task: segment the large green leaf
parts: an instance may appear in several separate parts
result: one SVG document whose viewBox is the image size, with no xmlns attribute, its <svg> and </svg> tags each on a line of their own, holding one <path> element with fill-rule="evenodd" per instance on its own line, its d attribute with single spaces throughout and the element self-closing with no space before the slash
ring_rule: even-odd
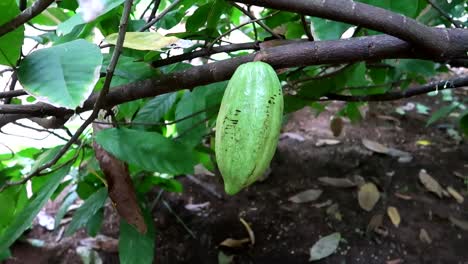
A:
<svg viewBox="0 0 468 264">
<path fill-rule="evenodd" d="M 194 155 L 191 149 L 184 145 L 167 138 L 158 133 L 140 131 L 122 128 L 123 129 L 108 129 L 100 131 L 96 136 L 96 141 L 107 151 L 119 159 L 135 165 L 145 170 L 163 173 L 175 174 L 192 173 L 195 164 Z"/>
<path fill-rule="evenodd" d="M 6 34 L 0 38 L 0 64 L 5 65 L 12 66 L 16 65 L 16 63 L 20 55 L 21 47 L 23 43 L 24 33 L 24 26 L 20 26 L 20 27 L 13 31 Z M 15 0 L 2 0 L 0 3 L 0 26 L 17 16 L 20 12 Z"/>
<path fill-rule="evenodd" d="M 135 122 L 156 122 L 160 121 L 163 116 L 170 110 L 174 103 L 177 97 L 177 92 L 172 92 L 174 93 L 169 93 L 160 95 L 154 98 L 149 101 L 142 107 L 138 113 L 135 118 Z"/>
<path fill-rule="evenodd" d="M 70 169 L 70 166 L 65 166 L 50 174 L 52 175 L 47 176 L 48 178 L 47 182 L 39 192 L 29 200 L 27 204 L 24 209 L 17 213 L 8 228 L 0 234 L 0 252 L 4 252 L 31 224 L 34 218 L 49 199 L 55 191 L 55 190 L 59 185 L 61 181 L 68 173 Z"/>
<path fill-rule="evenodd" d="M 89 197 L 84 203 L 75 213 L 72 220 L 65 233 L 65 235 L 70 235 L 77 231 L 79 228 L 84 227 L 93 216 L 103 207 L 108 196 L 107 188 L 102 188 L 96 192 Z"/>
<path fill-rule="evenodd" d="M 83 40 L 77 40 L 45 49 L 37 50 L 25 58 L 20 65 L 18 76 L 19 80 L 27 92 L 35 96 L 42 101 L 58 106 L 73 109 L 79 106 L 88 98 L 99 78 L 99 74 L 102 62 L 102 55 L 98 46 Z"/>
<path fill-rule="evenodd" d="M 151 218 L 148 213 L 144 212 L 148 230 L 146 234 L 140 234 L 133 226 L 129 224 L 123 219 L 121 220 L 120 225 L 119 248 L 119 258 L 121 264 L 132 264 L 136 263 L 141 264 L 149 264 L 153 263 L 154 254 L 155 236 L 155 230 L 153 222 Z"/>
</svg>

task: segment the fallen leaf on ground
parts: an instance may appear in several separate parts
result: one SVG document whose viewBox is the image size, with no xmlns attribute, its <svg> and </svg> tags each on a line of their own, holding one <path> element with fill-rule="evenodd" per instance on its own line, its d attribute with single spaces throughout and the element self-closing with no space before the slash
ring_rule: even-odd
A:
<svg viewBox="0 0 468 264">
<path fill-rule="evenodd" d="M 248 238 L 240 239 L 236 239 L 228 238 L 226 239 L 220 243 L 220 246 L 223 246 L 233 248 L 237 248 L 241 247 L 245 244 L 250 242 L 250 239 Z"/>
<path fill-rule="evenodd" d="M 322 259 L 327 257 L 334 253 L 338 247 L 341 237 L 340 233 L 337 232 L 324 237 L 323 237 L 316 242 L 312 247 L 310 250 L 310 256 L 309 261 L 314 261 Z"/>
<path fill-rule="evenodd" d="M 385 263 L 388 264 L 398 264 L 403 263 L 403 260 L 399 258 L 397 259 L 389 260 Z"/>
<path fill-rule="evenodd" d="M 304 141 L 306 139 L 303 136 L 297 133 L 287 132 L 280 134 L 280 140 L 282 140 L 288 138 L 296 140 L 300 142 Z"/>
<path fill-rule="evenodd" d="M 367 226 L 367 232 L 373 231 L 382 226 L 383 222 L 383 214 L 377 214 L 373 216 L 372 217 Z"/>
<path fill-rule="evenodd" d="M 460 193 L 456 191 L 453 187 L 449 186 L 448 188 L 447 186 L 447 191 L 457 202 L 461 204 L 462 203 L 464 202 L 464 198 Z"/>
<path fill-rule="evenodd" d="M 361 208 L 367 211 L 371 211 L 374 207 L 378 201 L 380 197 L 380 194 L 375 184 L 371 183 L 367 183 L 363 185 L 359 188 L 358 195 L 358 201 Z"/>
<path fill-rule="evenodd" d="M 427 231 L 423 228 L 422 227 L 420 231 L 419 238 L 420 240 L 425 243 L 430 244 L 432 243 L 432 240 L 429 235 Z"/>
<path fill-rule="evenodd" d="M 189 204 L 185 205 L 185 209 L 196 212 L 201 211 L 207 207 L 211 206 L 210 205 L 210 202 L 203 202 L 205 203 L 193 204 Z"/>
<path fill-rule="evenodd" d="M 416 145 L 425 146 L 427 146 L 431 144 L 431 142 L 427 140 L 418 140 L 417 142 L 416 140 Z"/>
<path fill-rule="evenodd" d="M 396 207 L 390 206 L 387 209 L 387 213 L 391 221 L 394 225 L 396 227 L 398 227 L 401 221 L 401 218 L 399 213 Z"/>
<path fill-rule="evenodd" d="M 343 128 L 343 121 L 341 117 L 337 116 L 333 116 L 330 121 L 330 129 L 332 132 L 334 137 L 338 137 L 341 133 Z"/>
<path fill-rule="evenodd" d="M 319 198 L 322 193 L 322 190 L 318 189 L 310 189 L 305 191 L 304 191 L 297 194 L 293 196 L 288 199 L 290 202 L 299 203 L 304 203 L 313 201 Z"/>
<path fill-rule="evenodd" d="M 377 142 L 366 139 L 362 139 L 362 144 L 368 149 L 374 152 L 380 153 L 383 154 L 387 154 L 389 150 L 387 146 L 384 145 Z"/>
<path fill-rule="evenodd" d="M 326 210 L 327 215 L 328 215 L 339 221 L 343 220 L 342 219 L 342 215 L 339 210 L 339 205 L 337 203 L 330 205 Z"/>
<path fill-rule="evenodd" d="M 332 145 L 336 145 L 341 143 L 341 141 L 333 139 L 318 139 L 315 145 L 318 147 Z"/>
<path fill-rule="evenodd" d="M 396 192 L 395 195 L 397 197 L 404 200 L 412 200 L 413 198 L 409 195 L 404 194 Z"/>
<path fill-rule="evenodd" d="M 423 169 L 421 169 L 419 173 L 419 178 L 421 182 L 425 187 L 427 190 L 436 194 L 441 198 L 443 197 L 443 189 L 440 184 Z"/>
<path fill-rule="evenodd" d="M 468 231 L 468 221 L 451 216 L 449 216 L 449 221 L 450 219 L 451 223 L 462 229 L 466 231 Z"/>
<path fill-rule="evenodd" d="M 341 178 L 323 177 L 319 177 L 318 180 L 319 181 L 325 185 L 336 187 L 343 188 L 355 187 L 357 184 L 351 180 L 347 178 Z"/>
<path fill-rule="evenodd" d="M 320 208 L 332 205 L 333 201 L 332 203 L 332 200 L 327 200 L 327 201 L 319 203 L 318 203 L 311 205 L 316 208 Z"/>
<path fill-rule="evenodd" d="M 242 218 L 240 218 L 241 223 L 243 224 L 247 231 L 250 239 L 251 244 L 254 245 L 255 243 L 255 236 L 253 231 L 248 223 Z"/>
</svg>

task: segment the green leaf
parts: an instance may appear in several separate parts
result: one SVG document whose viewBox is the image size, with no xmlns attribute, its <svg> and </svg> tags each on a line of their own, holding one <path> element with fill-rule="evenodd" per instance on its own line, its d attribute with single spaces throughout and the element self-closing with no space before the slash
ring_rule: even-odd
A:
<svg viewBox="0 0 468 264">
<path fill-rule="evenodd" d="M 69 19 L 70 17 L 62 8 L 50 7 L 49 8 L 45 10 L 40 14 L 31 20 L 32 24 L 36 24 L 48 26 L 55 26 Z"/>
<path fill-rule="evenodd" d="M 342 35 L 347 29 L 351 27 L 351 25 L 345 23 L 333 21 L 325 19 L 313 17 L 311 17 L 312 33 L 320 39 L 318 40 L 329 40 L 340 39 Z"/>
<path fill-rule="evenodd" d="M 151 218 L 147 212 L 144 212 L 145 218 L 148 228 L 147 234 L 140 234 L 133 226 L 129 224 L 122 218 L 120 224 L 119 249 L 119 259 L 121 264 L 132 264 L 136 263 L 141 264 L 149 264 L 153 263 L 154 254 L 155 238 L 155 231 L 153 222 Z"/>
<path fill-rule="evenodd" d="M 62 35 L 65 35 L 71 32 L 77 26 L 82 25 L 86 23 L 81 13 L 77 13 L 77 14 L 73 16 L 69 19 L 62 23 L 58 25 L 58 29 L 57 32 Z M 106 1 L 102 1 L 104 5 L 104 9 L 97 15 L 102 16 L 106 14 L 113 9 L 122 4 L 125 0 L 104 0 Z"/>
<path fill-rule="evenodd" d="M 204 26 L 207 20 L 209 12 L 210 12 L 212 4 L 208 3 L 208 4 L 203 5 L 196 9 L 194 13 L 187 19 L 185 26 L 187 32 L 197 32 L 200 28 Z"/>
<path fill-rule="evenodd" d="M 157 75 L 157 71 L 148 64 L 147 63 L 135 61 L 135 58 L 120 55 L 117 65 L 115 69 L 111 84 L 112 87 L 129 83 L 134 82 L 139 80 L 148 79 L 153 77 Z M 101 73 L 105 73 L 111 58 L 111 54 L 104 56 L 103 65 L 101 69 Z"/>
<path fill-rule="evenodd" d="M 86 225 L 86 229 L 89 236 L 95 237 L 98 234 L 102 224 L 104 216 L 104 208 L 100 208 L 95 214 L 93 214 L 89 220 Z"/>
<path fill-rule="evenodd" d="M 195 164 L 194 155 L 191 149 L 184 145 L 164 137 L 158 133 L 133 130 L 124 128 L 120 129 L 113 128 L 100 131 L 96 136 L 95 140 L 107 151 L 119 159 L 135 165 L 145 170 L 178 175 L 176 174 L 192 173 Z"/>
<path fill-rule="evenodd" d="M 11 257 L 12 255 L 11 256 L 11 252 L 8 248 L 7 250 L 0 252 L 0 261 L 3 261 Z"/>
<path fill-rule="evenodd" d="M 192 92 L 186 92 L 178 104 L 176 110 L 176 119 L 180 119 L 210 108 L 211 111 L 198 114 L 185 120 L 181 121 L 176 124 L 177 131 L 184 143 L 191 146 L 194 146 L 198 144 L 203 136 L 209 131 L 204 121 L 208 118 L 212 117 L 214 118 L 219 107 L 215 107 L 220 104 L 227 82 L 221 82 L 195 88 Z"/>
<path fill-rule="evenodd" d="M 145 104 L 140 110 L 137 114 L 134 121 L 137 122 L 159 122 L 164 115 L 171 109 L 177 98 L 177 92 L 172 92 L 174 93 L 169 93 L 160 95 L 152 99 Z"/>
<path fill-rule="evenodd" d="M 45 164 L 54 158 L 62 148 L 62 145 L 58 145 L 60 146 L 56 146 L 43 152 L 37 157 L 36 156 L 35 161 L 32 167 L 31 166 L 31 171 L 34 171 L 41 166 Z"/>
<path fill-rule="evenodd" d="M 23 43 L 24 33 L 24 26 L 20 26 L 19 28 L 0 37 L 0 64 L 2 65 L 15 66 L 20 55 L 21 49 Z M 20 12 L 15 0 L 2 0 L 0 3 L 0 26 L 8 22 L 19 14 Z"/>
<path fill-rule="evenodd" d="M 75 212 L 72 220 L 65 233 L 66 237 L 67 236 L 72 234 L 82 227 L 84 227 L 97 211 L 103 207 L 108 196 L 107 188 L 102 188 L 96 192 L 89 197 L 79 209 Z"/>
<path fill-rule="evenodd" d="M 21 62 L 18 74 L 18 78 L 26 91 L 41 100 L 56 106 L 73 109 L 79 106 L 88 98 L 99 78 L 99 73 L 102 61 L 102 56 L 99 47 L 81 39 L 48 48 L 38 50 L 32 53 Z"/>
<path fill-rule="evenodd" d="M 9 188 L 0 193 L 0 210 L 1 214 L 0 221 L 0 233 L 6 227 L 7 227 L 13 218 L 16 208 L 16 190 L 13 188 Z"/>
<path fill-rule="evenodd" d="M 16 214 L 10 225 L 0 235 L 0 252 L 4 252 L 31 224 L 34 218 L 49 199 L 59 185 L 61 181 L 68 173 L 70 169 L 70 166 L 65 166 L 47 176 L 48 180 L 42 189 L 34 196 L 28 202 L 24 208 L 20 212 Z"/>
<path fill-rule="evenodd" d="M 420 60 L 414 59 L 400 59 L 396 65 L 399 69 L 405 72 L 408 72 L 417 74 L 428 77 L 432 76 L 436 74 L 436 63 L 429 61 Z"/>
<path fill-rule="evenodd" d="M 76 192 L 72 192 L 64 199 L 55 216 L 55 222 L 54 220 L 55 225 L 55 229 L 59 226 L 61 221 L 67 212 L 68 209 L 74 202 L 78 197 L 77 193 Z"/>
<path fill-rule="evenodd" d="M 460 103 L 453 102 L 452 104 L 445 106 L 439 109 L 439 110 L 432 114 L 428 121 L 427 120 L 426 126 L 428 126 L 432 124 L 440 119 L 445 117 L 447 116 L 456 109 L 458 108 L 459 104 Z"/>
<path fill-rule="evenodd" d="M 156 32 L 127 32 L 124 40 L 123 47 L 138 50 L 159 50 L 172 44 L 176 43 L 180 39 L 172 36 L 166 37 Z M 115 45 L 118 37 L 118 33 L 114 33 L 106 37 L 105 41 L 110 44 Z"/>
<path fill-rule="evenodd" d="M 459 123 L 460 127 L 460 130 L 466 135 L 464 136 L 468 136 L 468 113 L 465 113 L 460 119 Z"/>
</svg>

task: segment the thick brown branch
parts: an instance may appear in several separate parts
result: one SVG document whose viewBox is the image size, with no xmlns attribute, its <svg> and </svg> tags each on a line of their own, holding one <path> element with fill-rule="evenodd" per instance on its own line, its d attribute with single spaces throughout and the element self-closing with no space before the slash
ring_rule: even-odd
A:
<svg viewBox="0 0 468 264">
<path fill-rule="evenodd" d="M 448 47 L 449 37 L 445 32 L 423 25 L 415 20 L 393 12 L 380 8 L 358 2 L 347 0 L 323 0 L 319 1 L 301 0 L 236 0 L 236 2 L 289 11 L 306 15 L 315 16 L 357 25 L 382 32 L 399 38 L 421 47 L 428 49 L 442 56 Z"/>
<path fill-rule="evenodd" d="M 324 97 L 327 97 L 320 100 L 322 101 L 334 100 L 341 101 L 357 102 L 374 101 L 391 101 L 406 98 L 412 97 L 418 95 L 425 94 L 434 91 L 438 91 L 446 89 L 460 88 L 461 87 L 468 86 L 468 75 L 463 77 L 454 78 L 452 79 L 429 83 L 421 86 L 416 87 L 403 91 L 397 91 L 380 94 L 368 95 L 362 96 L 358 96 L 335 94 L 329 94 Z"/>
<path fill-rule="evenodd" d="M 437 56 L 431 53 L 427 54 L 415 51 L 410 44 L 397 38 L 385 35 L 355 38 L 343 40 L 309 42 L 311 41 L 290 42 L 286 45 L 268 48 L 256 54 L 252 54 L 194 67 L 182 71 L 160 76 L 156 78 L 119 86 L 112 88 L 106 98 L 106 107 L 110 107 L 137 99 L 151 97 L 182 89 L 190 89 L 195 87 L 229 79 L 237 67 L 242 64 L 251 61 L 256 57 L 270 64 L 277 69 L 310 65 L 350 63 L 360 61 L 399 58 L 410 58 L 433 59 L 430 55 Z M 73 111 L 44 104 L 35 104 L 31 105 L 15 106 L 8 105 L 0 107 L 0 113 L 30 114 L 37 116 L 64 116 Z M 460 49 L 458 45 L 447 50 L 443 59 L 448 60 L 454 58 L 465 58 L 468 47 Z M 447 31 L 453 40 L 463 42 L 468 46 L 468 30 L 451 29 Z M 85 103 L 83 107 L 75 111 L 79 113 L 90 110 L 96 101 L 97 94 L 93 94 Z"/>
<path fill-rule="evenodd" d="M 37 0 L 33 5 L 25 10 L 16 17 L 8 22 L 2 25 L 0 25 L 0 37 L 18 28 L 39 14 L 55 1 L 56 0 Z"/>
</svg>

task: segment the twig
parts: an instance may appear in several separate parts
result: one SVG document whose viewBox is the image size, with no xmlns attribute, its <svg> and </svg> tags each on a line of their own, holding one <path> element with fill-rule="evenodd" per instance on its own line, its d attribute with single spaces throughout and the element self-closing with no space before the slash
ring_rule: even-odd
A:
<svg viewBox="0 0 468 264">
<path fill-rule="evenodd" d="M 195 58 L 208 56 L 219 53 L 226 52 L 231 52 L 241 50 L 249 50 L 247 49 L 259 50 L 260 48 L 257 42 L 251 42 L 247 43 L 235 44 L 213 47 L 210 49 L 205 48 L 205 49 L 200 50 L 175 56 L 169 57 L 165 59 L 153 61 L 151 65 L 156 68 L 187 60 L 190 60 Z"/>
<path fill-rule="evenodd" d="M 168 121 L 162 122 L 122 122 L 116 121 L 115 123 L 100 121 L 93 121 L 93 123 L 102 124 L 106 124 L 127 125 L 132 125 L 153 126 L 157 126 L 170 125 L 178 123 L 196 116 L 205 112 L 209 110 L 214 109 L 220 105 L 216 105 L 216 106 L 211 107 L 195 112 L 191 114 L 172 121 L 166 122 Z"/>
<path fill-rule="evenodd" d="M 9 146 L 4 143 L 0 142 L 0 146 L 1 145 L 8 149 L 11 155 L 11 157 L 4 159 L 0 159 L 0 161 L 9 160 L 15 157 L 15 153 Z"/>
<path fill-rule="evenodd" d="M 183 0 L 176 0 L 173 2 L 164 10 L 156 17 L 152 20 L 139 29 L 139 31 L 144 31 L 148 29 L 155 24 L 161 19 L 176 6 Z"/>
<path fill-rule="evenodd" d="M 53 131 L 46 129 L 37 128 L 22 124 L 15 121 L 15 122 L 12 123 L 14 124 L 21 127 L 33 130 L 39 132 L 46 132 L 55 136 L 56 137 L 65 141 L 66 141 L 70 140 L 66 138 Z"/>
<path fill-rule="evenodd" d="M 161 0 L 155 0 L 154 3 L 154 5 L 149 17 L 148 17 L 147 21 L 148 23 L 154 19 L 156 15 L 156 13 L 160 5 Z"/>
<path fill-rule="evenodd" d="M 312 34 L 309 26 L 306 20 L 306 19 L 305 15 L 301 15 L 301 22 L 303 26 L 304 31 L 309 40 L 310 41 L 314 41 L 314 38 Z"/>
<path fill-rule="evenodd" d="M 445 80 L 436 82 L 432 82 L 421 86 L 416 87 L 403 91 L 397 91 L 380 94 L 368 95 L 362 96 L 358 96 L 335 94 L 328 94 L 323 98 L 319 99 L 319 101 L 326 101 L 333 100 L 353 102 L 374 101 L 389 101 L 412 97 L 413 96 L 424 94 L 434 91 L 449 89 L 460 88 L 458 87 L 468 86 L 468 76 L 463 77 L 455 78 L 449 80 Z"/>
<path fill-rule="evenodd" d="M 457 28 L 463 28 L 463 25 L 457 21 L 455 20 L 446 12 L 437 4 L 432 0 L 427 0 L 428 3 L 435 9 L 445 18 Z"/>
<path fill-rule="evenodd" d="M 12 91 L 0 92 L 0 98 L 11 98 L 20 96 L 24 95 L 28 95 L 27 94 L 24 90 L 10 90 Z"/>
<path fill-rule="evenodd" d="M 144 20 L 143 19 L 147 12 L 150 8 L 152 4 L 155 0 L 154 0 L 150 2 L 149 2 L 142 14 L 141 13 L 140 20 Z"/>
<path fill-rule="evenodd" d="M 258 19 L 251 13 L 247 10 L 246 10 L 236 3 L 232 2 L 231 1 L 231 5 L 238 9 L 252 20 L 248 23 L 246 24 L 252 23 L 256 23 L 266 31 L 270 33 L 273 36 L 278 39 L 282 39 L 284 38 L 275 32 L 273 30 L 260 20 Z M 264 17 L 267 18 L 271 16 L 269 16 Z"/>
<path fill-rule="evenodd" d="M 246 25 L 251 24 L 249 23 L 255 22 L 266 19 L 275 15 L 280 12 L 278 11 L 271 13 L 271 14 L 261 18 L 251 20 L 241 24 L 227 31 L 216 38 L 207 46 L 207 49 L 211 49 L 216 42 L 217 42 L 224 37 L 228 35 L 234 31 L 239 29 Z"/>
<path fill-rule="evenodd" d="M 18 80 L 17 76 L 17 72 L 16 71 L 12 74 L 11 78 L 11 82 L 9 86 L 9 92 L 14 92 L 15 87 Z M 7 97 L 4 101 L 5 104 L 10 104 L 12 99 L 12 97 Z M 5 93 L 7 93 L 6 91 Z"/>
<path fill-rule="evenodd" d="M 174 215 L 174 216 L 177 220 L 184 228 L 192 237 L 192 238 L 196 239 L 196 237 L 192 230 L 188 227 L 178 215 L 174 212 L 169 204 L 163 199 L 162 201 L 164 205 L 169 211 L 170 213 Z"/>
<path fill-rule="evenodd" d="M 32 6 L 24 10 L 24 11 L 14 18 L 6 23 L 2 25 L 0 25 L 0 37 L 18 28 L 39 14 L 55 1 L 56 0 L 36 0 Z"/>
<path fill-rule="evenodd" d="M 107 74 L 101 91 L 99 94 L 90 116 L 78 129 L 73 136 L 60 150 L 55 156 L 52 160 L 41 166 L 40 166 L 29 174 L 22 180 L 18 182 L 8 182 L 0 188 L 0 192 L 8 186 L 20 184 L 26 182 L 39 173 L 43 170 L 50 167 L 56 163 L 68 150 L 85 130 L 89 124 L 91 124 L 98 115 L 99 110 L 101 109 L 105 102 L 105 98 L 109 90 L 110 85 L 113 75 L 116 66 L 122 49 L 129 16 L 131 11 L 133 0 L 126 0 L 123 13 L 121 19 L 119 29 L 119 33 L 116 45 L 109 64 L 106 71 Z"/>
</svg>

